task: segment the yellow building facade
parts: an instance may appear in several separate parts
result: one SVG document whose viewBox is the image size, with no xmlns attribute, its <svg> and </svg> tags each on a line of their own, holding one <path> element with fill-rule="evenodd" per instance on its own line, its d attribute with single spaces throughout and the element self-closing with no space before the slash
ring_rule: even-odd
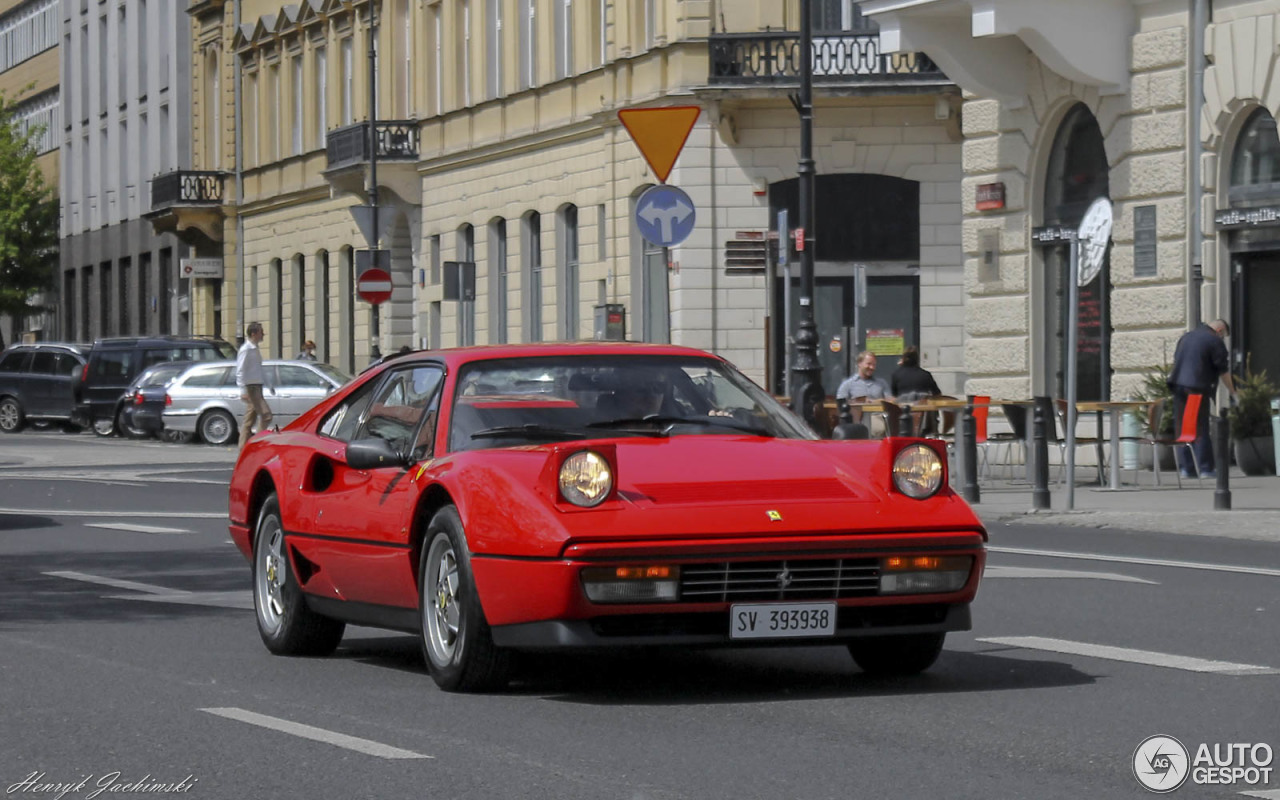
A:
<svg viewBox="0 0 1280 800">
<path fill-rule="evenodd" d="M 376 125 L 379 243 L 389 254 L 393 297 L 378 308 L 378 349 L 592 338 L 605 309 L 624 309 L 627 338 L 680 343 L 717 351 L 762 382 L 781 388 L 787 351 L 785 268 L 765 244 L 778 236 L 781 210 L 794 228 L 799 123 L 788 99 L 797 86 L 799 0 L 385 0 L 376 3 Z M 193 139 L 195 171 L 221 183 L 220 197 L 193 196 L 167 210 L 201 255 L 223 259 L 222 277 L 195 281 L 192 330 L 235 338 L 249 321 L 263 321 L 272 354 L 290 356 L 309 338 L 317 343 L 319 357 L 347 370 L 363 368 L 372 354 L 372 307 L 355 297 L 359 252 L 369 246 L 351 208 L 369 202 L 370 4 L 367 0 L 313 0 L 287 5 L 261 0 L 200 0 L 189 5 L 193 31 Z M 819 209 L 816 224 L 824 380 L 834 385 L 850 371 L 857 348 L 896 341 L 919 345 L 946 390 L 963 381 L 963 273 L 959 205 L 961 155 L 955 85 L 923 59 L 882 55 L 855 2 L 814 0 L 819 9 L 814 53 Z M 690 237 L 666 250 L 645 242 L 634 219 L 639 194 L 658 182 L 618 119 L 619 108 L 698 106 L 699 117 L 667 182 L 688 192 L 699 215 Z M 854 297 L 859 269 L 872 287 L 860 311 Z M 474 295 L 466 283 L 474 263 Z"/>
</svg>

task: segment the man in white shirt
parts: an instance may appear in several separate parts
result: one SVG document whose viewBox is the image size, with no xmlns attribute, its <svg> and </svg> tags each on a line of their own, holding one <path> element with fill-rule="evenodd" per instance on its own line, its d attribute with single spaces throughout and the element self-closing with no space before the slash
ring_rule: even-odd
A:
<svg viewBox="0 0 1280 800">
<path fill-rule="evenodd" d="M 236 367 L 236 381 L 241 390 L 241 398 L 246 404 L 245 414 L 240 426 L 239 445 L 242 449 L 252 434 L 257 421 L 259 431 L 268 429 L 274 417 L 263 396 L 263 388 L 265 383 L 274 395 L 275 389 L 268 381 L 259 346 L 264 337 L 264 331 L 261 323 L 253 322 L 246 327 L 246 340 L 238 352 Z"/>
</svg>

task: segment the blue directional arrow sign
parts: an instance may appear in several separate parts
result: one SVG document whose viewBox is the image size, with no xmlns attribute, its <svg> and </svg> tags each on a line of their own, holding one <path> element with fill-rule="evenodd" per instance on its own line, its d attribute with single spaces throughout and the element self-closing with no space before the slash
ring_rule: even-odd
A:
<svg viewBox="0 0 1280 800">
<path fill-rule="evenodd" d="M 642 193 L 636 206 L 635 219 L 639 230 L 646 240 L 658 246 L 667 247 L 678 245 L 689 236 L 695 226 L 696 214 L 693 202 L 685 192 L 678 188 L 666 184 L 654 186 Z"/>
</svg>

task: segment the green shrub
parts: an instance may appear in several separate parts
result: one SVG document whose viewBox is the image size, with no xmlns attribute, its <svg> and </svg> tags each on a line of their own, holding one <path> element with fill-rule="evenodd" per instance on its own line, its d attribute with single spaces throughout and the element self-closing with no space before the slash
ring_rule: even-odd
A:
<svg viewBox="0 0 1280 800">
<path fill-rule="evenodd" d="M 1241 439 L 1272 436 L 1270 401 L 1277 393 L 1277 387 L 1268 378 L 1266 371 L 1253 372 L 1247 362 L 1244 377 L 1234 377 L 1234 384 L 1237 391 L 1237 404 L 1228 411 L 1231 438 Z"/>
</svg>

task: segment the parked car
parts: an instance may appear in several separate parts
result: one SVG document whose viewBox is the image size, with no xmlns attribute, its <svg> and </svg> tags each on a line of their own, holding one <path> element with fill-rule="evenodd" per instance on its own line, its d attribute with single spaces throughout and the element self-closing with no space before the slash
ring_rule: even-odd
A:
<svg viewBox="0 0 1280 800">
<path fill-rule="evenodd" d="M 42 342 L 12 345 L 0 354 L 0 431 L 11 434 L 20 431 L 28 421 L 48 421 L 71 425 L 75 412 L 74 389 L 86 360 L 87 349 L 84 345 L 65 343 Z"/>
<path fill-rule="evenodd" d="M 948 484 L 945 445 L 928 439 L 820 440 L 803 422 L 720 357 L 676 346 L 596 342 L 468 348 L 410 353 L 365 374 L 282 429 L 250 438 L 233 471 L 229 501 L 230 537 L 251 565 L 256 624 L 266 648 L 277 655 L 328 654 L 338 646 L 347 623 L 378 626 L 417 634 L 432 678 L 446 691 L 502 687 L 514 651 L 655 646 L 844 645 L 864 671 L 908 675 L 932 666 L 949 631 L 966 630 L 985 559 L 986 529 Z"/>
<path fill-rule="evenodd" d="M 124 393 L 134 378 L 147 367 L 157 363 L 176 361 L 211 361 L 235 357 L 235 349 L 226 341 L 210 337 L 159 336 L 100 339 L 95 342 L 83 369 L 77 395 L 76 412 L 78 419 L 102 436 L 112 436 L 119 427 Z"/>
<path fill-rule="evenodd" d="M 209 444 L 221 445 L 238 439 L 238 425 L 246 410 L 235 379 L 235 361 L 200 364 L 192 367 L 172 381 L 166 393 L 163 423 L 166 431 L 197 435 Z M 308 361 L 266 360 L 264 366 L 275 391 L 264 390 L 264 396 L 273 414 L 273 425 L 286 425 L 349 381 L 350 377 L 328 364 Z"/>
<path fill-rule="evenodd" d="M 175 432 L 165 435 L 162 417 L 165 405 L 167 387 L 174 379 L 189 369 L 194 363 L 187 361 L 158 363 L 142 371 L 128 387 L 122 400 L 122 410 L 118 426 L 121 433 L 131 438 L 157 437 L 173 442 L 185 442 L 191 438 L 190 434 Z"/>
</svg>

